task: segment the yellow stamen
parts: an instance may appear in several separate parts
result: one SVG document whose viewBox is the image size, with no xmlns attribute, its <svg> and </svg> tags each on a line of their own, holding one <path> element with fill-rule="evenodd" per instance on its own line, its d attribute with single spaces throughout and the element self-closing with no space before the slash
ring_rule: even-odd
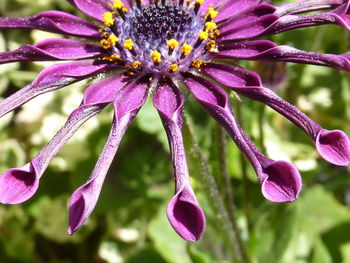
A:
<svg viewBox="0 0 350 263">
<path fill-rule="evenodd" d="M 123 44 L 124 48 L 125 48 L 129 50 L 132 50 L 134 46 L 134 44 L 132 40 L 133 39 L 127 39 L 126 41 L 125 39 L 124 46 Z"/>
<path fill-rule="evenodd" d="M 199 39 L 202 40 L 207 40 L 208 38 L 208 33 L 204 31 L 200 31 L 200 33 L 198 35 Z"/>
<path fill-rule="evenodd" d="M 168 40 L 167 44 L 170 49 L 175 49 L 179 44 L 179 42 L 175 39 L 172 39 Z"/>
<path fill-rule="evenodd" d="M 108 38 L 107 40 L 110 45 L 112 46 L 116 45 L 117 42 L 119 42 L 118 36 L 117 38 L 115 34 L 111 34 Z"/>
<path fill-rule="evenodd" d="M 160 63 L 161 61 L 161 54 L 156 50 L 154 51 L 150 54 L 150 56 L 151 58 L 154 63 Z"/>
<path fill-rule="evenodd" d="M 142 70 L 142 63 L 139 61 L 134 61 L 132 64 L 132 66 L 133 68 L 138 70 Z"/>
<path fill-rule="evenodd" d="M 125 13 L 129 12 L 128 11 L 128 8 L 124 6 L 123 2 L 120 0 L 115 0 L 113 4 L 113 7 L 118 10 L 120 10 Z"/>
<path fill-rule="evenodd" d="M 105 49 L 109 49 L 111 46 L 109 42 L 107 41 L 109 40 L 103 39 L 101 40 L 99 41 L 101 42 L 99 42 L 102 48 Z"/>
<path fill-rule="evenodd" d="M 204 3 L 204 0 L 196 0 L 195 3 L 200 5 Z"/>
<path fill-rule="evenodd" d="M 115 0 L 113 4 L 113 6 L 114 8 L 119 10 L 123 8 L 124 6 L 123 2 L 120 0 Z"/>
<path fill-rule="evenodd" d="M 213 52 L 217 52 L 217 48 L 216 43 L 214 40 L 210 40 L 206 45 L 206 50 L 213 53 Z"/>
<path fill-rule="evenodd" d="M 199 69 L 200 69 L 200 68 L 203 63 L 203 61 L 199 59 L 195 59 L 197 60 L 193 60 L 191 65 L 196 68 Z"/>
<path fill-rule="evenodd" d="M 216 18 L 219 13 L 219 12 L 214 9 L 213 7 L 209 7 L 207 12 L 205 16 L 206 19 L 212 19 Z"/>
<path fill-rule="evenodd" d="M 205 31 L 207 31 L 207 32 L 215 30 L 217 27 L 216 23 L 212 22 L 206 22 L 205 25 Z"/>
<path fill-rule="evenodd" d="M 121 60 L 120 56 L 114 55 L 110 55 L 112 56 L 107 56 L 102 58 L 102 60 L 108 61 L 116 63 L 119 63 Z"/>
<path fill-rule="evenodd" d="M 184 44 L 183 44 L 180 51 L 184 56 L 188 56 L 190 54 L 192 50 L 192 46 L 186 43 Z"/>
<path fill-rule="evenodd" d="M 172 65 L 168 65 L 170 66 L 168 67 L 171 72 L 175 72 L 178 71 L 179 67 L 177 64 L 170 64 Z"/>
<path fill-rule="evenodd" d="M 116 13 L 112 12 L 106 12 L 102 15 L 103 17 L 103 21 L 105 26 L 109 27 L 113 25 L 114 25 L 114 14 Z"/>
</svg>

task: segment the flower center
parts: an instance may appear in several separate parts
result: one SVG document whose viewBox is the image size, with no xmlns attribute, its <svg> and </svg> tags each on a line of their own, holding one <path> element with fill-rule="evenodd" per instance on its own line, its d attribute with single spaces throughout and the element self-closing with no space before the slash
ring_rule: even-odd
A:
<svg viewBox="0 0 350 263">
<path fill-rule="evenodd" d="M 145 41 L 149 43 L 151 46 L 155 46 L 161 43 L 164 44 L 168 40 L 173 38 L 176 39 L 182 38 L 181 33 L 196 30 L 196 19 L 188 13 L 191 10 L 175 5 L 159 3 L 152 4 L 139 10 L 137 9 L 128 16 L 127 15 L 126 23 L 123 24 L 123 31 L 127 33 L 130 30 L 130 37 L 134 39 L 141 44 Z M 128 28 L 130 24 L 130 29 Z"/>
<path fill-rule="evenodd" d="M 210 52 L 216 52 L 216 48 L 215 37 L 219 34 L 216 24 L 211 20 L 219 13 L 211 7 L 208 8 L 208 12 L 203 16 L 198 13 L 199 8 L 204 0 L 196 0 L 192 6 L 183 6 L 182 3 L 178 5 L 171 3 L 159 2 L 143 7 L 139 4 L 129 11 L 120 0 L 114 0 L 113 7 L 117 12 L 106 12 L 103 16 L 104 23 L 106 27 L 100 30 L 103 39 L 99 42 L 105 51 L 102 55 L 102 59 L 118 64 L 123 65 L 131 75 L 148 73 L 164 75 L 170 75 L 182 71 L 188 70 L 189 66 L 200 69 L 201 64 L 205 61 Z"/>
</svg>

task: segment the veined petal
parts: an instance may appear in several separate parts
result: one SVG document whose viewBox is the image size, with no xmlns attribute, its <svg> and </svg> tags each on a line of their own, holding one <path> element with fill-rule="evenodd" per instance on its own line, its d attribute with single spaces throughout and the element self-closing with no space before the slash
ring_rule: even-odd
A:
<svg viewBox="0 0 350 263">
<path fill-rule="evenodd" d="M 299 50 L 289 46 L 276 46 L 273 42 L 264 40 L 258 40 L 256 41 L 242 42 L 230 44 L 224 44 L 219 47 L 219 52 L 212 55 L 213 57 L 218 58 L 243 59 L 262 61 L 282 61 L 317 65 L 330 67 L 349 72 L 350 70 L 350 54 L 347 53 L 339 55 L 331 54 L 323 54 Z"/>
<path fill-rule="evenodd" d="M 250 28 L 253 32 L 265 29 L 265 27 L 260 27 L 264 23 L 261 23 L 261 19 L 267 15 L 273 15 L 277 8 L 268 4 L 256 4 L 251 6 L 245 6 L 235 10 L 230 15 L 226 20 L 218 22 L 219 24 L 220 35 L 233 34 L 237 35 L 238 33 L 242 34 L 245 30 Z M 276 21 L 279 16 L 274 15 Z M 223 12 L 227 12 L 226 10 Z"/>
<path fill-rule="evenodd" d="M 84 42 L 66 39 L 48 39 L 39 42 L 34 45 L 26 45 L 19 48 L 17 50 L 5 52 L 0 53 L 0 63 L 6 63 L 20 61 L 41 61 L 64 60 L 68 60 L 85 59 L 94 57 L 98 56 L 101 52 L 101 47 L 88 43 Z"/>
<path fill-rule="evenodd" d="M 167 217 L 174 230 L 184 239 L 188 241 L 195 241 L 199 240 L 205 228 L 205 216 L 197 201 L 193 191 L 191 187 L 188 172 L 186 157 L 184 149 L 182 134 L 182 115 L 184 99 L 180 91 L 175 87 L 173 83 L 169 83 L 158 86 L 155 93 L 153 102 L 156 109 L 158 110 L 168 137 L 171 152 L 175 181 L 176 179 L 175 195 L 168 204 L 167 211 Z"/>
<path fill-rule="evenodd" d="M 84 104 L 89 104 L 93 103 L 104 104 L 109 103 L 113 101 L 117 98 L 118 93 L 122 87 L 126 84 L 126 81 L 121 74 L 116 74 L 109 77 L 99 81 L 88 87 L 84 92 Z"/>
<path fill-rule="evenodd" d="M 68 63 L 57 64 L 44 69 L 41 72 L 33 82 L 10 96 L 4 99 L 0 103 L 0 117 L 20 106 L 26 102 L 41 94 L 61 88 L 76 82 L 97 74 L 102 72 L 108 68 L 108 65 L 100 64 L 94 65 L 93 59 L 88 61 L 80 61 Z"/>
<path fill-rule="evenodd" d="M 299 172 L 290 163 L 283 161 L 274 161 L 266 157 L 259 152 L 254 145 L 245 134 L 236 121 L 229 104 L 227 94 L 223 89 L 207 80 L 201 79 L 195 76 L 185 75 L 185 83 L 192 95 L 200 102 L 207 112 L 223 126 L 239 148 L 251 163 L 256 172 L 261 185 L 262 192 L 265 198 L 273 202 L 290 202 L 296 200 L 301 189 L 301 178 Z"/>
<path fill-rule="evenodd" d="M 34 157 L 32 161 L 21 168 L 15 168 L 5 171 L 0 178 L 0 202 L 4 204 L 16 204 L 24 202 L 33 196 L 37 190 L 40 178 L 46 169 L 49 163 L 52 159 L 65 144 L 81 125 L 93 116 L 99 113 L 103 107 L 94 105 L 82 105 L 71 114 L 65 124 L 45 147 Z"/>
<path fill-rule="evenodd" d="M 250 39 L 262 36 L 271 35 L 294 29 L 304 27 L 327 24 L 334 24 L 350 30 L 350 22 L 349 18 L 350 10 L 350 5 L 349 1 L 346 1 L 337 8 L 329 12 L 310 14 L 301 16 L 295 15 L 283 15 L 283 9 L 282 11 L 271 6 L 270 11 L 266 8 L 266 12 L 249 12 L 238 19 L 234 16 L 226 21 L 220 28 L 221 35 L 217 37 L 219 41 L 230 40 L 237 40 Z"/>
<path fill-rule="evenodd" d="M 208 76 L 224 85 L 229 86 L 239 87 L 254 86 L 262 86 L 261 80 L 259 76 L 254 72 L 236 67 L 228 65 L 222 64 L 209 63 L 205 63 L 205 65 L 201 66 L 201 73 L 202 73 Z"/>
<path fill-rule="evenodd" d="M 148 77 L 150 76 L 146 76 L 129 85 L 119 91 L 117 99 L 115 99 L 114 104 L 114 109 L 117 121 L 123 116 L 129 114 L 136 114 L 136 110 L 142 107 L 142 105 L 146 102 L 148 95 L 149 84 Z"/>
<path fill-rule="evenodd" d="M 114 105 L 116 110 L 119 114 L 115 115 L 112 127 L 110 134 L 89 180 L 75 191 L 71 197 L 69 206 L 70 208 L 69 224 L 68 233 L 72 234 L 77 231 L 90 215 L 95 207 L 106 175 L 118 148 L 121 140 L 130 124 L 134 119 L 137 113 L 146 101 L 148 90 L 143 87 L 143 84 L 131 84 L 130 87 L 124 87 L 121 85 L 112 88 L 116 92 L 113 97 L 117 100 Z M 124 108 L 124 102 L 129 110 L 124 110 L 122 114 L 121 113 L 120 108 Z M 119 85 L 111 77 L 112 82 Z M 131 108 L 130 106 L 130 101 L 133 101 Z"/>
<path fill-rule="evenodd" d="M 68 0 L 71 4 L 77 8 L 83 13 L 97 21 L 103 22 L 103 14 L 108 11 L 112 11 L 111 7 L 107 4 L 112 2 L 108 0 Z"/>
<path fill-rule="evenodd" d="M 292 3 L 287 3 L 283 4 L 278 7 L 277 8 L 276 13 L 280 16 L 287 14 L 297 14 L 307 12 L 316 11 L 326 9 L 330 9 L 338 6 L 343 4 L 346 0 L 305 0 L 301 1 Z"/>
<path fill-rule="evenodd" d="M 85 20 L 67 13 L 58 11 L 47 11 L 31 17 L 16 18 L 12 18 L 0 17 L 0 29 L 15 29 L 24 28 L 37 29 L 54 33 L 62 34 L 70 36 L 79 37 L 90 39 L 101 39 L 100 35 L 98 32 L 99 28 L 95 25 Z"/>
<path fill-rule="evenodd" d="M 228 1 L 223 1 L 217 4 L 218 9 L 219 13 L 217 17 L 213 21 L 220 22 L 221 22 L 231 18 L 232 17 L 234 18 L 239 17 L 243 15 L 249 10 L 255 6 L 259 4 L 260 0 L 226 0 Z"/>
</svg>

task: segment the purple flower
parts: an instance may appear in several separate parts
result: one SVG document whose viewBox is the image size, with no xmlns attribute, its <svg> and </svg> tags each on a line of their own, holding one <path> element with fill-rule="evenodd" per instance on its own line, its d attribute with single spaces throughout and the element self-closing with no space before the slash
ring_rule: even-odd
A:
<svg viewBox="0 0 350 263">
<path fill-rule="evenodd" d="M 20 61 L 54 61 L 73 60 L 45 68 L 32 83 L 0 102 L 0 117 L 41 94 L 61 88 L 96 75 L 106 76 L 85 90 L 81 105 L 69 117 L 65 124 L 45 147 L 28 163 L 22 167 L 6 170 L 0 178 L 0 201 L 5 204 L 15 204 L 23 202 L 32 197 L 38 188 L 40 179 L 51 160 L 82 124 L 101 111 L 111 102 L 114 107 L 114 118 L 110 134 L 89 180 L 74 192 L 70 200 L 69 234 L 74 233 L 91 214 L 95 206 L 107 172 L 124 134 L 149 95 L 153 92 L 153 103 L 159 114 L 168 137 L 176 182 L 175 193 L 167 208 L 167 216 L 174 230 L 185 240 L 194 241 L 199 239 L 205 228 L 205 217 L 191 188 L 182 136 L 182 112 L 185 99 L 180 90 L 185 87 L 208 113 L 222 125 L 255 169 L 264 197 L 273 202 L 292 202 L 298 197 L 302 185 L 300 174 L 293 165 L 285 161 L 269 159 L 260 152 L 239 126 L 231 109 L 226 91 L 214 81 L 243 96 L 262 102 L 280 113 L 297 125 L 312 139 L 321 157 L 334 165 L 348 166 L 350 162 L 350 138 L 340 130 L 328 131 L 270 90 L 262 86 L 259 75 L 236 66 L 223 64 L 222 59 L 230 60 L 283 61 L 320 65 L 350 72 L 350 53 L 338 55 L 307 52 L 287 46 L 280 46 L 268 40 L 250 40 L 297 28 L 326 24 L 334 24 L 350 30 L 350 2 L 346 0 L 308 0 L 275 6 L 256 0 L 197 0 L 190 2 L 181 0 L 154 2 L 150 0 L 132 2 L 125 0 L 67 0 L 84 14 L 95 20 L 96 24 L 69 14 L 57 11 L 47 11 L 31 17 L 17 18 L 0 17 L 0 29 L 32 28 L 69 36 L 75 39 L 48 39 L 32 45 L 25 45 L 16 50 L 0 53 L 0 63 Z M 322 11 L 305 14 L 311 11 Z"/>
</svg>

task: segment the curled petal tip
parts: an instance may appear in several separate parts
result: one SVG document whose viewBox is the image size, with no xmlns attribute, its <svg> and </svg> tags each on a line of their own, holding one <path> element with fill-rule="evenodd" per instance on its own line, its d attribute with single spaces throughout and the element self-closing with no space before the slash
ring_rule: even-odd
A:
<svg viewBox="0 0 350 263">
<path fill-rule="evenodd" d="M 21 168 L 13 168 L 6 171 L 3 174 L 0 178 L 0 202 L 4 204 L 18 204 L 26 201 L 34 195 L 37 190 L 39 182 L 39 179 L 37 175 L 33 166 L 29 163 Z"/>
<path fill-rule="evenodd" d="M 193 197 L 188 195 L 189 194 L 184 194 L 184 190 L 175 195 L 169 203 L 167 209 L 167 216 L 170 223 L 174 229 L 181 237 L 187 241 L 194 242 L 199 240 L 205 228 L 205 217 L 203 212 Z"/>
<path fill-rule="evenodd" d="M 350 163 L 350 142 L 349 138 L 343 131 L 337 130 L 333 130 L 331 131 L 323 129 L 318 133 L 316 140 L 316 147 L 318 151 L 322 158 L 331 163 L 336 165 L 343 166 L 348 166 Z"/>
<path fill-rule="evenodd" d="M 302 186 L 302 182 L 301 177 L 298 171 L 294 166 L 287 162 L 283 161 L 276 161 L 264 168 L 265 177 L 261 185 L 262 193 L 266 199 L 272 202 L 279 202 L 277 203 L 286 202 L 292 202 L 296 200 L 300 192 Z"/>
<path fill-rule="evenodd" d="M 90 214 L 87 210 L 86 201 L 83 194 L 78 193 L 80 192 L 75 192 L 71 198 L 70 200 L 69 211 L 69 222 L 68 233 L 71 235 L 75 233 L 82 225 L 86 220 Z"/>
</svg>

